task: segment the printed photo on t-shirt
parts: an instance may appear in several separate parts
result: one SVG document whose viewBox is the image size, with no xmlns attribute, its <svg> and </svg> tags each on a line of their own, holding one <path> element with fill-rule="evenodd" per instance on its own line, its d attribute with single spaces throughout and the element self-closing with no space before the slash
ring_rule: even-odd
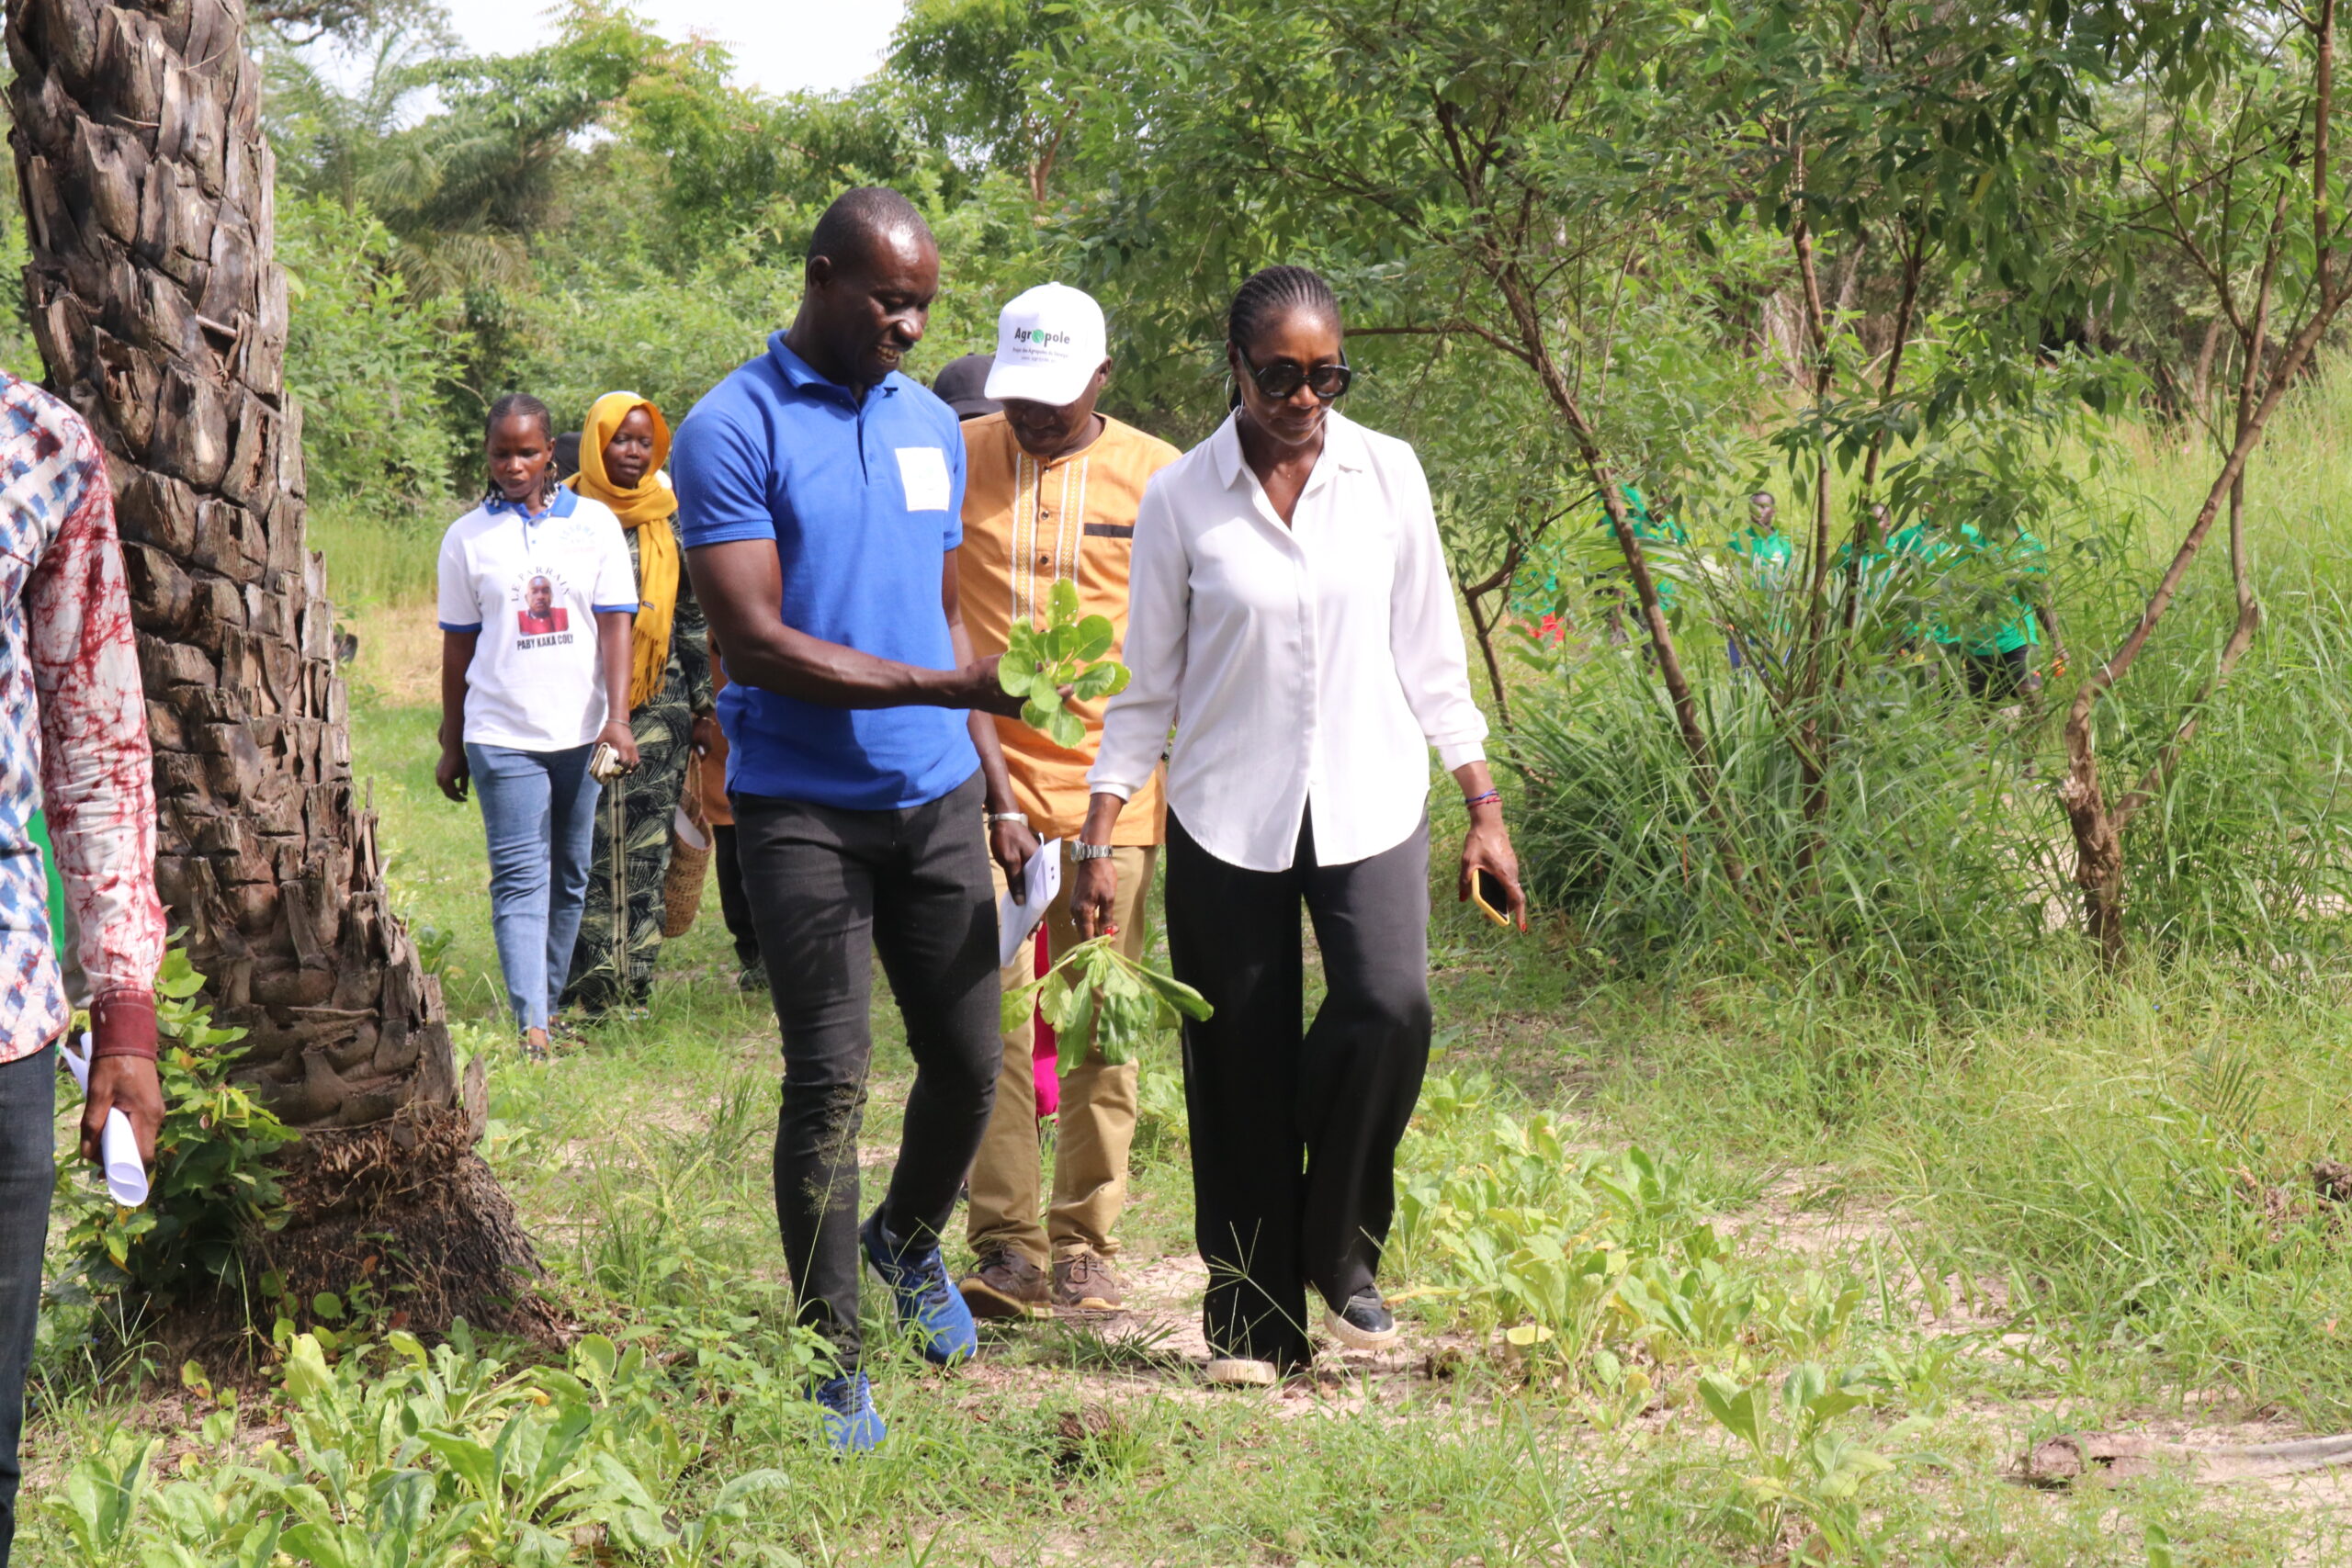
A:
<svg viewBox="0 0 2352 1568">
<path fill-rule="evenodd" d="M 568 608 L 554 603 L 560 587 L 553 573 L 533 572 L 510 591 L 510 599 L 517 604 L 518 649 L 564 646 L 571 643 Z"/>
</svg>

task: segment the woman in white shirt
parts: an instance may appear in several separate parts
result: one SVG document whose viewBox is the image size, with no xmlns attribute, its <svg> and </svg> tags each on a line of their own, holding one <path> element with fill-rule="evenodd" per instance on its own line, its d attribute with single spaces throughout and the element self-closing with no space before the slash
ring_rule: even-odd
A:
<svg viewBox="0 0 2352 1568">
<path fill-rule="evenodd" d="M 1149 483 L 1136 517 L 1126 659 L 1134 676 L 1107 713 L 1072 902 L 1082 932 L 1104 929 L 1115 888 L 1105 846 L 1122 805 L 1152 774 L 1169 734 L 1167 919 L 1174 971 L 1212 1002 L 1215 1016 L 1183 1031 L 1199 1245 L 1212 1276 L 1204 1314 L 1213 1382 L 1263 1384 L 1309 1361 L 1305 1287 L 1323 1297 L 1326 1327 L 1347 1347 L 1378 1349 L 1396 1336 L 1374 1278 L 1393 1205 L 1393 1158 L 1422 1081 L 1430 1044 L 1428 749 L 1436 748 L 1469 807 L 1458 893 L 1482 870 L 1501 880 L 1523 925 L 1515 860 L 1482 750 L 1487 726 L 1470 694 L 1464 649 L 1425 478 L 1409 446 L 1356 425 L 1330 407 L 1349 385 L 1339 309 L 1323 279 L 1304 268 L 1271 267 L 1250 277 L 1232 302 L 1227 352 L 1238 396 L 1228 422 Z M 1301 905 L 1313 921 L 1329 991 L 1305 1029 Z"/>
<path fill-rule="evenodd" d="M 619 521 L 607 507 L 553 482 L 551 418 L 543 402 L 512 393 L 492 404 L 485 434 L 492 488 L 482 504 L 450 526 L 438 557 L 439 623 L 444 635 L 442 752 L 435 777 L 445 795 L 459 803 L 478 784 L 488 842 L 493 931 L 509 998 L 527 1056 L 544 1058 L 550 1014 L 567 974 L 581 920 L 600 786 L 589 769 L 597 742 L 610 744 L 625 769 L 639 760 L 627 712 L 637 584 Z"/>
</svg>

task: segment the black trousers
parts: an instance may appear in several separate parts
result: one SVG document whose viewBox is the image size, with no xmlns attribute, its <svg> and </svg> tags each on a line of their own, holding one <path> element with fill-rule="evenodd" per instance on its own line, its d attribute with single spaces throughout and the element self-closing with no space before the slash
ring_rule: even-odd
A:
<svg viewBox="0 0 2352 1568">
<path fill-rule="evenodd" d="M 43 1252 L 54 1185 L 53 1138 L 58 1054 L 47 1047 L 0 1066 L 0 1568 L 7 1568 L 17 1520 L 24 1390 L 35 1347 L 42 1277 Z"/>
<path fill-rule="evenodd" d="M 760 970 L 761 959 L 756 929 L 739 860 L 735 826 L 713 825 L 713 858 L 723 920 L 731 941 L 741 970 L 749 973 Z"/>
<path fill-rule="evenodd" d="M 1394 1208 L 1394 1155 L 1418 1098 L 1430 1052 L 1428 833 L 1426 819 L 1404 843 L 1366 860 L 1330 867 L 1317 863 L 1311 820 L 1304 824 L 1292 869 L 1275 874 L 1241 870 L 1209 854 L 1171 815 L 1168 826 L 1166 915 L 1173 971 L 1212 1002 L 1213 1018 L 1183 1027 L 1183 1061 L 1195 1195 L 1197 1244 L 1210 1273 L 1204 1324 L 1211 1352 L 1296 1367 L 1309 1360 L 1306 1286 L 1335 1308 L 1373 1283 Z M 1305 1026 L 1301 906 L 1314 924 L 1329 990 L 1310 1026 Z"/>
<path fill-rule="evenodd" d="M 2000 703 L 2038 693 L 2042 683 L 2031 667 L 2031 648 L 2024 646 L 1991 654 L 1965 654 L 1962 660 L 1964 683 L 1969 695 L 1979 701 Z"/>
<path fill-rule="evenodd" d="M 733 795 L 738 855 L 782 1032 L 785 1068 L 774 1161 L 775 1203 L 801 1320 L 831 1340 L 845 1372 L 859 1365 L 858 1141 L 870 1064 L 872 961 L 877 952 L 903 1017 L 917 1074 L 907 1101 L 900 1154 L 881 1207 L 886 1228 L 903 1241 L 933 1243 L 944 1228 L 989 1120 L 1001 1056 L 996 914 L 981 822 L 983 785 L 978 774 L 943 799 L 907 810 L 853 811 L 752 795 Z"/>
</svg>

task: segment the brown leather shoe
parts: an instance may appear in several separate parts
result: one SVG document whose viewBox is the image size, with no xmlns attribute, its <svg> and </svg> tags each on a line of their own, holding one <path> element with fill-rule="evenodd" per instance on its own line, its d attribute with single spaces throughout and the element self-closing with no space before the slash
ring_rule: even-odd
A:
<svg viewBox="0 0 2352 1568">
<path fill-rule="evenodd" d="M 1055 1296 L 1045 1273 L 1012 1248 L 1000 1247 L 982 1255 L 975 1270 L 958 1282 L 958 1291 L 976 1317 L 1014 1319 L 1052 1314 Z"/>
<path fill-rule="evenodd" d="M 1075 1312 L 1116 1312 L 1125 1310 L 1124 1284 L 1108 1262 L 1089 1248 L 1057 1259 L 1054 1266 L 1053 1303 L 1058 1309 Z"/>
</svg>

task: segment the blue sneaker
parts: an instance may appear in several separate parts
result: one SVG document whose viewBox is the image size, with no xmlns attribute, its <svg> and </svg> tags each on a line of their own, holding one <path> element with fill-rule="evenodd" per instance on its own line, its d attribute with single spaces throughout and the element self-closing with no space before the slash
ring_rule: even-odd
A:
<svg viewBox="0 0 2352 1568">
<path fill-rule="evenodd" d="M 860 1236 L 869 1264 L 891 1292 L 899 1321 L 914 1331 L 925 1359 L 943 1367 L 971 1357 L 978 1351 L 978 1333 L 970 1309 L 950 1280 L 938 1246 L 901 1247 L 885 1232 L 878 1211 L 861 1226 Z"/>
<path fill-rule="evenodd" d="M 866 1453 L 877 1448 L 887 1437 L 887 1426 L 875 1406 L 867 1377 L 863 1373 L 820 1381 L 811 1385 L 810 1397 L 820 1408 L 826 1440 L 838 1455 Z"/>
</svg>

